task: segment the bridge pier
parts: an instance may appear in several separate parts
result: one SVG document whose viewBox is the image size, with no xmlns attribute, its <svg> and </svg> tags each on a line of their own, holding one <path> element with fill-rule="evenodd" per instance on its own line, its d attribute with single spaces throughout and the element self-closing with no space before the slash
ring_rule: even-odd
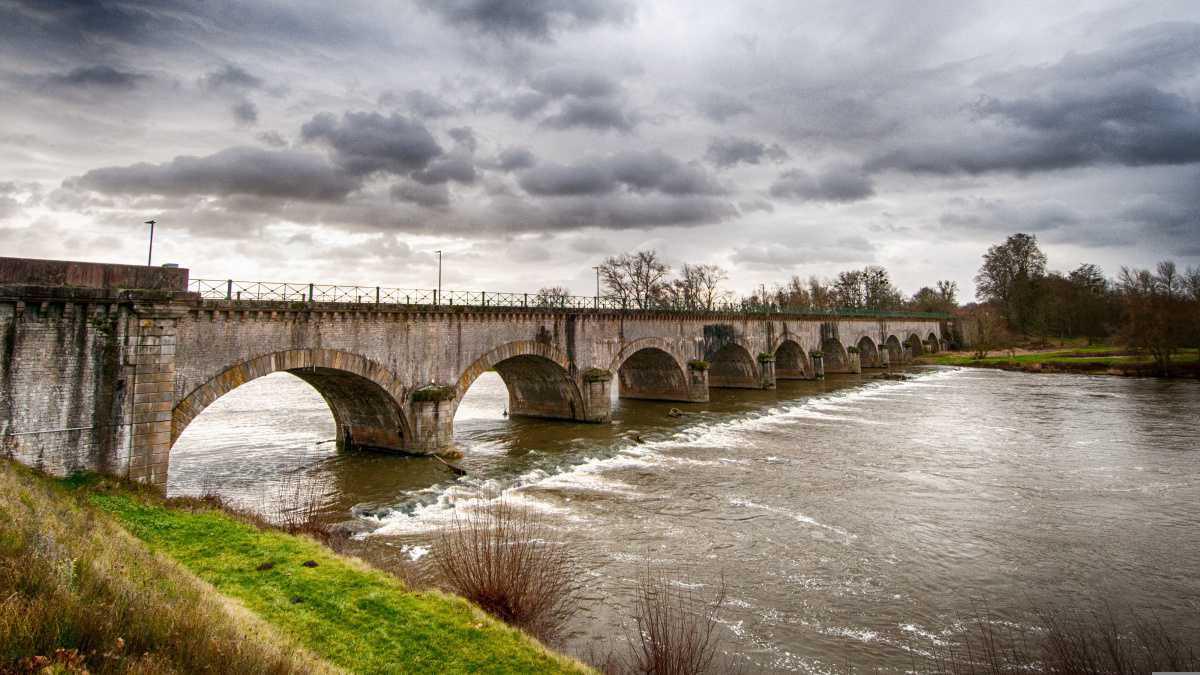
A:
<svg viewBox="0 0 1200 675">
<path fill-rule="evenodd" d="M 451 401 L 427 400 L 429 401 L 414 401 L 409 404 L 409 418 L 412 431 L 412 437 L 405 450 L 414 454 L 442 454 L 452 447 L 453 439 L 453 420 L 457 402 Z"/>
</svg>

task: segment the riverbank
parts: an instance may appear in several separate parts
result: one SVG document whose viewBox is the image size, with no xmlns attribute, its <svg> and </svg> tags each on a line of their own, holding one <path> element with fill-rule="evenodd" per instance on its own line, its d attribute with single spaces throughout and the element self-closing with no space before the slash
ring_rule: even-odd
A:
<svg viewBox="0 0 1200 675">
<path fill-rule="evenodd" d="M 1138 377 L 1160 377 L 1164 375 L 1149 355 L 1131 353 L 1118 347 L 1100 345 L 1037 350 L 1020 350 L 993 352 L 987 357 L 979 358 L 971 351 L 945 352 L 921 356 L 915 361 L 919 364 L 987 368 L 1034 373 L 1068 373 Z M 1200 358 L 1195 350 L 1187 350 L 1174 356 L 1166 377 L 1200 378 Z"/>
<path fill-rule="evenodd" d="M 23 658 L 57 659 L 96 671 L 180 672 L 185 671 L 301 673 L 314 672 L 588 672 L 583 665 L 552 652 L 528 636 L 492 618 L 460 598 L 435 591 L 410 591 L 400 580 L 349 557 L 339 555 L 312 539 L 270 529 L 196 501 L 173 503 L 145 490 L 94 476 L 55 482 L 5 460 L 0 463 L 0 592 L 6 599 L 0 621 L 0 669 L 21 668 Z"/>
</svg>

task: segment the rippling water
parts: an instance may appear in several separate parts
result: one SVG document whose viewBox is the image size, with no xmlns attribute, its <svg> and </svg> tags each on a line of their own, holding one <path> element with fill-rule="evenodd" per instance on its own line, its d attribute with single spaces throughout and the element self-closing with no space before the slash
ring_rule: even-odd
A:
<svg viewBox="0 0 1200 675">
<path fill-rule="evenodd" d="M 1095 598 L 1151 609 L 1163 620 L 1200 630 L 1200 516 L 1200 385 L 1192 382 L 929 368 L 904 383 L 838 375 L 823 382 L 783 382 L 777 391 L 715 390 L 709 404 L 619 401 L 612 426 L 503 418 L 507 395 L 497 374 L 485 374 L 473 386 L 455 418 L 455 438 L 469 476 L 457 479 L 435 460 L 334 451 L 332 418 L 322 399 L 301 380 L 279 373 L 248 384 L 209 407 L 187 430 L 172 452 L 169 491 L 174 494 L 211 490 L 252 505 L 271 499 L 288 475 L 301 474 L 319 482 L 326 494 L 325 518 L 357 521 L 419 558 L 432 532 L 459 510 L 501 493 L 530 505 L 584 551 L 589 597 L 571 646 L 621 634 L 637 575 L 649 564 L 703 594 L 726 576 L 730 595 L 723 628 L 724 647 L 755 670 L 825 672 L 832 665 L 911 670 L 914 658 L 961 629 L 960 619 L 984 605 L 1002 615 L 1026 604 Z M 665 414 L 673 405 L 689 413 L 675 420 Z"/>
</svg>

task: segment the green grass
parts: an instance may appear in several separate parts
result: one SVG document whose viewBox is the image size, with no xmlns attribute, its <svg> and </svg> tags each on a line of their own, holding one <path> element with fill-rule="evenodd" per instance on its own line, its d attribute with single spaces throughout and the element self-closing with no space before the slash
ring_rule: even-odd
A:
<svg viewBox="0 0 1200 675">
<path fill-rule="evenodd" d="M 0 672 L 79 672 L 157 675 L 191 672 L 288 675 L 342 671 L 311 654 L 270 625 L 222 595 L 171 559 L 154 553 L 109 518 L 76 497 L 67 488 L 11 461 L 0 460 Z"/>
<path fill-rule="evenodd" d="M 137 538 L 171 558 L 313 652 L 350 671 L 363 673 L 468 672 L 513 673 L 534 672 L 588 672 L 581 664 L 551 652 L 521 632 L 491 618 L 462 599 L 433 591 L 409 592 L 400 581 L 353 559 L 340 556 L 311 539 L 259 528 L 218 510 L 169 508 L 151 497 L 120 490 L 105 492 L 88 487 L 88 501 L 113 516 Z M 316 561 L 317 567 L 304 567 L 305 561 Z M 263 563 L 271 563 L 271 569 L 258 570 Z"/>
</svg>

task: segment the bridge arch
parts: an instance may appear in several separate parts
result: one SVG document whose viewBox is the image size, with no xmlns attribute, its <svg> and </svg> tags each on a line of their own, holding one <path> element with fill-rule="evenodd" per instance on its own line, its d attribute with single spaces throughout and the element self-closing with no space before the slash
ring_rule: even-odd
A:
<svg viewBox="0 0 1200 675">
<path fill-rule="evenodd" d="M 381 364 L 352 353 L 323 349 L 296 349 L 265 354 L 233 365 L 189 393 L 173 408 L 170 441 L 173 445 L 190 423 L 206 408 L 222 396 L 245 383 L 275 372 L 287 372 L 312 385 L 328 404 L 336 422 L 338 446 L 343 448 L 368 447 L 392 450 L 406 450 L 411 436 L 410 427 L 400 402 L 404 400 L 404 388 L 394 374 Z"/>
<path fill-rule="evenodd" d="M 549 344 L 529 340 L 511 342 L 496 348 L 481 356 L 463 371 L 456 384 L 455 408 L 475 380 L 484 372 L 494 369 L 504 382 L 509 394 L 509 414 L 576 420 L 586 420 L 587 410 L 578 384 L 572 373 L 573 367 L 566 354 Z"/>
<path fill-rule="evenodd" d="M 719 348 L 709 356 L 708 382 L 710 387 L 723 388 L 761 388 L 760 380 L 761 375 L 757 361 L 746 346 L 737 341 L 730 341 Z"/>
<path fill-rule="evenodd" d="M 911 353 L 912 357 L 920 356 L 923 352 L 922 342 L 920 338 L 916 333 L 913 333 L 906 339 L 905 344 Z"/>
<path fill-rule="evenodd" d="M 861 337 L 856 345 L 859 351 L 861 365 L 865 368 L 869 368 L 882 367 L 879 350 L 875 342 L 868 336 L 865 335 Z"/>
<path fill-rule="evenodd" d="M 785 336 L 779 342 L 774 351 L 775 361 L 776 379 L 812 379 L 813 372 L 806 352 L 797 339 L 791 336 Z"/>
<path fill-rule="evenodd" d="M 889 335 L 884 344 L 884 348 L 888 351 L 889 364 L 894 365 L 899 365 L 905 361 L 905 350 L 904 346 L 900 340 L 896 335 Z"/>
<path fill-rule="evenodd" d="M 928 348 L 931 353 L 936 353 L 942 350 L 942 346 L 936 334 L 932 332 L 930 332 L 926 341 Z"/>
<path fill-rule="evenodd" d="M 618 385 L 618 395 L 623 398 L 681 401 L 694 401 L 689 384 L 691 380 L 686 364 L 675 351 L 670 341 L 662 338 L 651 337 L 635 340 L 625 345 L 612 361 L 609 370 L 617 373 Z"/>
<path fill-rule="evenodd" d="M 835 373 L 841 372 L 842 373 L 851 372 L 849 354 L 840 340 L 834 337 L 827 337 L 822 340 L 821 349 L 826 372 Z"/>
</svg>

